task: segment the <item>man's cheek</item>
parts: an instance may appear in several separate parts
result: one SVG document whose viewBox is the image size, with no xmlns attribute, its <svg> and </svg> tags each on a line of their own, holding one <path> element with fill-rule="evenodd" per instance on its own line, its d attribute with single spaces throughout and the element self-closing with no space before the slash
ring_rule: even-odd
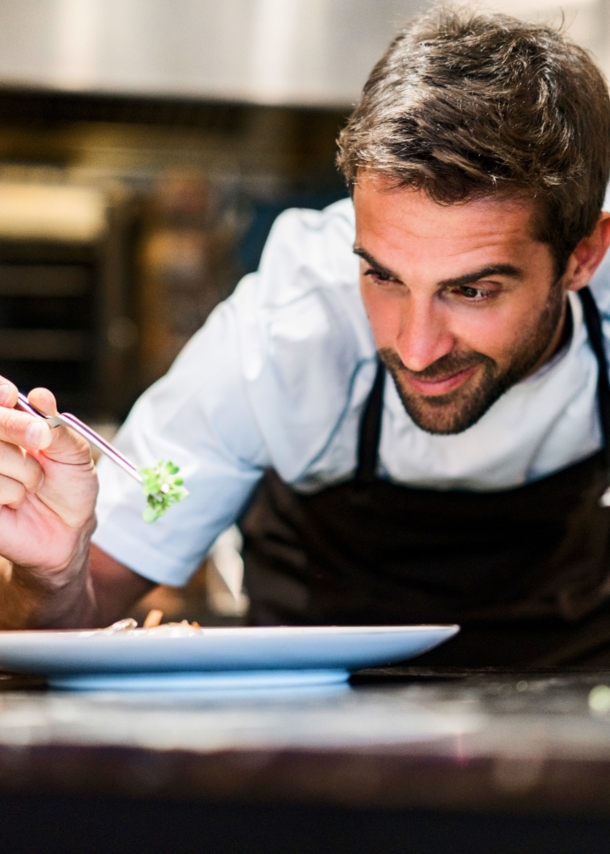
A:
<svg viewBox="0 0 610 854">
<path fill-rule="evenodd" d="M 378 346 L 392 343 L 399 336 L 401 319 L 399 308 L 394 301 L 390 301 L 377 294 L 373 294 L 369 291 L 363 293 L 363 303 L 376 341 Z"/>
<path fill-rule="evenodd" d="M 488 356 L 496 361 L 503 361 L 502 356 L 510 355 L 510 351 L 519 338 L 519 334 L 514 334 L 512 326 L 506 319 L 481 311 L 480 316 L 454 327 L 455 337 L 461 351 L 465 352 L 474 351 L 483 355 Z M 522 330 L 523 326 L 521 323 L 516 329 Z"/>
<path fill-rule="evenodd" d="M 402 290 L 391 285 L 383 286 L 377 285 L 369 291 L 368 299 L 371 310 L 379 320 L 379 321 L 388 325 L 400 326 L 402 322 L 408 320 L 411 302 L 409 296 Z"/>
</svg>

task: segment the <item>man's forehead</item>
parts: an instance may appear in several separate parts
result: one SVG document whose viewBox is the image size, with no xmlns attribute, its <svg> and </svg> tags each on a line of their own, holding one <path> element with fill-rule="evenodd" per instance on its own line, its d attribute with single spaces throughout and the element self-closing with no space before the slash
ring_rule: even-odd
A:
<svg viewBox="0 0 610 854">
<path fill-rule="evenodd" d="M 354 201 L 357 233 L 367 232 L 379 238 L 396 239 L 401 235 L 403 240 L 411 236 L 419 240 L 446 238 L 450 240 L 536 240 L 535 224 L 537 211 L 534 200 L 520 195 L 499 194 L 452 203 L 441 203 L 434 200 L 422 190 L 405 187 L 398 188 L 387 179 L 371 174 L 362 177 L 354 188 Z"/>
</svg>

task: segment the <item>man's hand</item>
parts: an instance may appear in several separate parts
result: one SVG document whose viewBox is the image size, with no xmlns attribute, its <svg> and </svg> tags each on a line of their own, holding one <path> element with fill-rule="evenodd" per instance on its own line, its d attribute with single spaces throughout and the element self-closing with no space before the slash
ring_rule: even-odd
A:
<svg viewBox="0 0 610 854">
<path fill-rule="evenodd" d="M 0 376 L 0 554 L 9 561 L 0 593 L 0 626 L 77 624 L 86 621 L 93 606 L 91 591 L 88 587 L 88 566 L 89 540 L 95 526 L 94 510 L 97 493 L 97 480 L 89 447 L 85 440 L 66 427 L 50 428 L 44 420 L 16 410 L 17 388 Z M 29 394 L 31 404 L 49 416 L 57 413 L 55 397 L 47 389 L 36 389 Z M 75 608 L 81 616 L 66 617 Z"/>
</svg>

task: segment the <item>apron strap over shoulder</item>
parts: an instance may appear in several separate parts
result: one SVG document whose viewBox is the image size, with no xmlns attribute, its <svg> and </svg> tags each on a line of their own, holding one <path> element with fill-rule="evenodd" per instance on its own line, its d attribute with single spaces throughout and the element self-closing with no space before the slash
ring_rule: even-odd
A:
<svg viewBox="0 0 610 854">
<path fill-rule="evenodd" d="M 610 469 L 610 385 L 601 316 L 588 286 L 577 291 L 583 308 L 585 324 L 588 332 L 590 345 L 598 363 L 598 404 L 607 465 Z"/>
<path fill-rule="evenodd" d="M 376 475 L 378 448 L 381 432 L 383 408 L 383 400 L 386 370 L 382 362 L 378 360 L 376 374 L 372 389 L 366 402 L 360 423 L 356 474 L 355 478 L 358 483 L 369 484 L 374 481 Z"/>
</svg>

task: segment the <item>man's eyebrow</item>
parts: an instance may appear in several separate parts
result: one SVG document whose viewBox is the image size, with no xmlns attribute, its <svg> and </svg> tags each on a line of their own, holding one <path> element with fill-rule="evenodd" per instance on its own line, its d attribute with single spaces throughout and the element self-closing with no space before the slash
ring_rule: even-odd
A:
<svg viewBox="0 0 610 854">
<path fill-rule="evenodd" d="M 400 277 L 395 273 L 380 263 L 364 249 L 358 245 L 354 245 L 353 250 L 354 253 L 365 260 L 375 271 L 386 277 L 400 281 Z"/>
<path fill-rule="evenodd" d="M 438 287 L 458 287 L 475 283 L 480 280 L 494 276 L 502 276 L 517 279 L 524 279 L 524 274 L 523 270 L 511 264 L 504 263 L 490 265 L 454 278 L 443 280 L 438 283 Z M 376 271 L 386 277 L 400 281 L 400 277 L 394 272 L 380 263 L 362 247 L 355 245 L 353 249 L 354 253 L 365 260 Z"/>
<path fill-rule="evenodd" d="M 511 264 L 499 264 L 489 265 L 478 270 L 457 277 L 444 280 L 438 283 L 439 287 L 457 287 L 472 284 L 483 279 L 495 276 L 502 276 L 517 279 L 524 279 L 524 273 L 521 269 Z"/>
</svg>

